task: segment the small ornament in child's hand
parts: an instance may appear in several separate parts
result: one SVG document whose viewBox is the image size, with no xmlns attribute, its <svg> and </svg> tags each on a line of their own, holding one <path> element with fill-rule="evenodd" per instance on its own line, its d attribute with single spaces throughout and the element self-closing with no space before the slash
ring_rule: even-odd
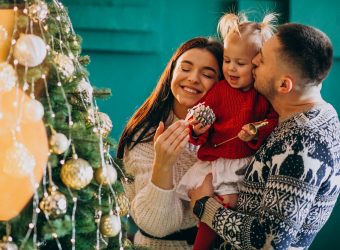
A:
<svg viewBox="0 0 340 250">
<path fill-rule="evenodd" d="M 263 121 L 252 123 L 249 124 L 250 128 L 250 131 L 252 135 L 257 135 L 259 129 L 267 125 L 268 125 L 268 121 L 266 120 Z"/>
<path fill-rule="evenodd" d="M 216 117 L 213 111 L 209 106 L 205 106 L 204 103 L 199 103 L 199 104 L 190 109 L 189 110 L 187 115 L 186 120 L 188 120 L 192 117 L 194 117 L 196 120 L 197 121 L 201 123 L 203 127 L 210 125 L 215 121 Z"/>
</svg>

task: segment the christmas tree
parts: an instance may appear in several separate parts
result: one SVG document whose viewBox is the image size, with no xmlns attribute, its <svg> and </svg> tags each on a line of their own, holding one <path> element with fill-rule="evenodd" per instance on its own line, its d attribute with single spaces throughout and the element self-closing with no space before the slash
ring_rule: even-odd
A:
<svg viewBox="0 0 340 250">
<path fill-rule="evenodd" d="M 128 211 L 128 203 L 120 179 L 129 180 L 109 154 L 114 142 L 108 137 L 113 123 L 106 114 L 99 111 L 94 98 L 106 97 L 111 91 L 91 88 L 86 67 L 90 58 L 81 55 L 81 39 L 75 33 L 66 10 L 62 4 L 56 0 L 46 1 L 37 0 L 9 1 L 0 0 L 0 106 L 0 134 L 1 138 L 0 169 L 0 186 L 1 214 L 0 235 L 4 236 L 0 243 L 0 249 L 135 249 L 124 236 L 124 218 Z"/>
</svg>

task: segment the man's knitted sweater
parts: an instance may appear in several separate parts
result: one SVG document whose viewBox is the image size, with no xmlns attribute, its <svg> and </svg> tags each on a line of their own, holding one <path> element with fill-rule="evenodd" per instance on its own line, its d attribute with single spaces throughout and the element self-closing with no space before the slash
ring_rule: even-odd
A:
<svg viewBox="0 0 340 250">
<path fill-rule="evenodd" d="M 255 155 L 245 174 L 245 178 L 240 188 L 237 210 L 233 211 L 222 207 L 214 199 L 210 198 L 205 205 L 205 211 L 202 220 L 213 228 L 217 233 L 223 237 L 227 245 L 231 245 L 233 249 L 286 249 L 294 247 L 300 249 L 307 249 L 316 235 L 328 219 L 335 205 L 340 189 L 340 129 L 339 120 L 336 112 L 330 104 L 322 104 L 312 108 L 307 112 L 299 114 L 283 122 L 274 130 L 265 143 Z"/>
<path fill-rule="evenodd" d="M 180 230 L 196 226 L 198 221 L 193 214 L 188 201 L 181 200 L 176 194 L 175 188 L 171 190 L 164 190 L 154 185 L 151 181 L 151 174 L 154 157 L 154 152 L 153 141 L 150 142 L 137 144 L 132 150 L 126 150 L 124 158 L 124 163 L 126 171 L 134 176 L 134 182 L 124 185 L 128 197 L 131 203 L 130 213 L 136 223 L 144 232 L 157 237 L 163 237 Z M 151 249 L 192 249 L 185 241 L 174 241 L 153 239 L 146 237 L 137 231 L 134 242 L 136 244 L 145 246 Z M 174 185 L 176 186 L 182 177 L 186 172 L 197 160 L 196 153 L 184 148 L 174 166 Z M 165 126 L 168 126 L 177 119 L 171 114 Z"/>
<path fill-rule="evenodd" d="M 207 94 L 200 102 L 204 102 L 204 106 L 209 106 L 214 112 L 216 117 L 215 121 L 209 130 L 195 139 L 191 136 L 190 142 L 195 145 L 201 145 L 197 153 L 199 159 L 203 161 L 212 161 L 219 158 L 236 159 L 248 157 L 254 154 L 271 132 L 277 124 L 277 114 L 273 109 L 267 99 L 261 95 L 253 88 L 247 91 L 243 91 L 239 89 L 232 88 L 226 80 L 222 80 L 214 85 Z M 215 148 L 213 144 L 218 144 L 233 137 L 237 136 L 243 125 L 264 120 L 265 118 L 268 122 L 268 125 L 260 129 L 256 140 L 247 143 L 237 138 Z"/>
</svg>

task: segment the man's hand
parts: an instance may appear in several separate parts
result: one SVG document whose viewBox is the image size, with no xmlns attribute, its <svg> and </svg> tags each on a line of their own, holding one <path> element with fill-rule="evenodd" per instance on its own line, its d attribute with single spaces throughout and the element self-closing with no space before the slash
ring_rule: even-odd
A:
<svg viewBox="0 0 340 250">
<path fill-rule="evenodd" d="M 211 198 L 214 194 L 212 183 L 212 174 L 208 174 L 205 178 L 201 186 L 200 186 L 195 189 L 193 189 L 189 190 L 188 195 L 191 200 L 190 204 L 193 208 L 197 200 L 205 196 L 211 196 Z"/>
</svg>

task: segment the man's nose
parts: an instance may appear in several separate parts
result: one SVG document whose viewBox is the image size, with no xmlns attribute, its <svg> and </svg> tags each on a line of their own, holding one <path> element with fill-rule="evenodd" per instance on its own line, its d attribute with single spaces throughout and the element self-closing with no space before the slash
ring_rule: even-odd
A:
<svg viewBox="0 0 340 250">
<path fill-rule="evenodd" d="M 253 64 L 255 65 L 256 68 L 258 66 L 258 62 L 259 54 L 258 54 L 253 58 L 252 63 Z"/>
</svg>

